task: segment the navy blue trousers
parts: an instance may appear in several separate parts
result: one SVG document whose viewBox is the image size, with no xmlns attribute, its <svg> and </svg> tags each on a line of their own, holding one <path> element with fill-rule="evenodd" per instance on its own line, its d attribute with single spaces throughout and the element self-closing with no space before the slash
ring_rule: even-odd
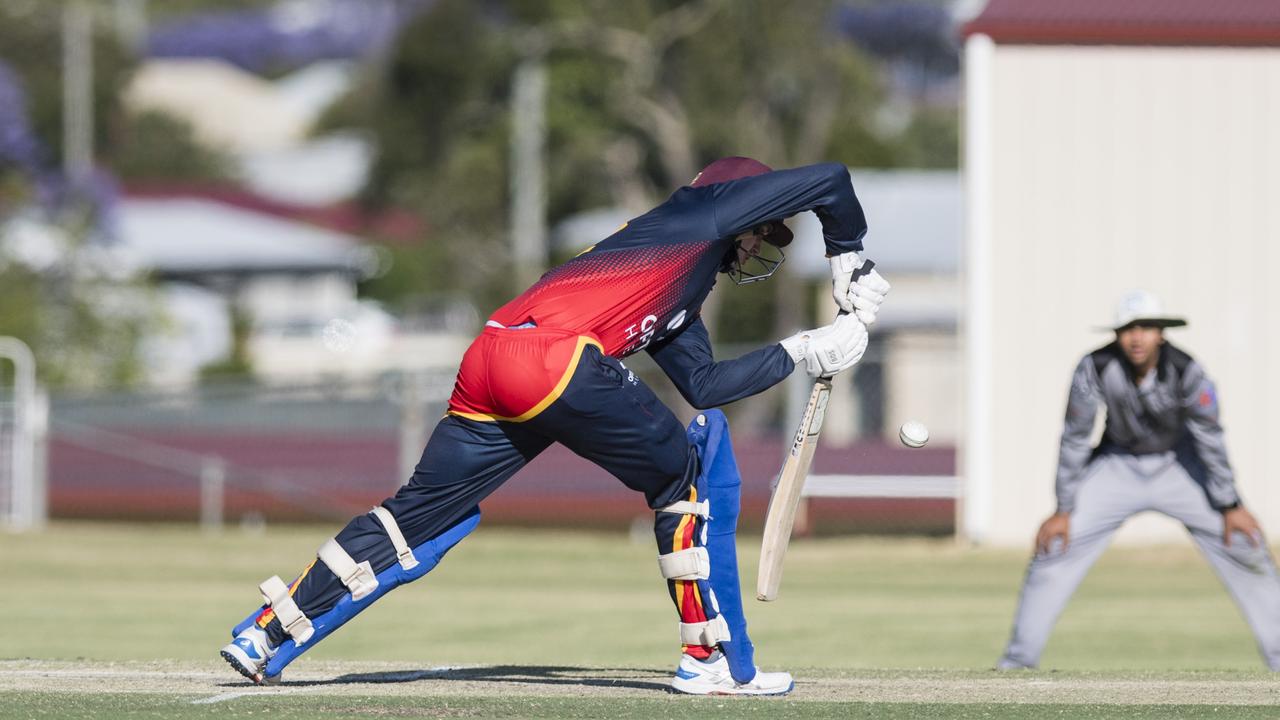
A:
<svg viewBox="0 0 1280 720">
<path fill-rule="evenodd" d="M 642 493 L 653 510 L 687 498 L 698 473 L 698 458 L 680 422 L 652 391 L 618 360 L 603 355 L 595 346 L 586 346 L 572 377 L 561 396 L 539 414 L 523 422 L 483 422 L 447 415 L 435 428 L 409 482 L 382 504 L 394 517 L 411 548 L 446 530 L 554 441 L 607 470 L 628 487 Z M 372 515 L 364 514 L 353 519 L 337 536 L 338 543 L 358 562 L 369 560 L 376 574 L 391 566 L 397 558 L 382 526 Z M 294 600 L 309 618 L 327 611 L 348 591 L 324 564 L 317 561 L 294 590 Z M 657 512 L 654 525 L 660 553 L 671 552 L 677 523 L 685 516 Z M 273 643 L 282 642 L 286 636 L 277 619 L 266 627 Z M 699 535 L 701 520 L 696 519 L 693 535 Z"/>
</svg>

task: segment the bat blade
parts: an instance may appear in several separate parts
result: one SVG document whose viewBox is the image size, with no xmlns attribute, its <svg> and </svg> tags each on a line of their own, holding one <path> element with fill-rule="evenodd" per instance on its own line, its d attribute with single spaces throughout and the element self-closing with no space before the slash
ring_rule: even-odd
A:
<svg viewBox="0 0 1280 720">
<path fill-rule="evenodd" d="M 757 582 L 757 600 L 769 602 L 776 599 L 781 581 L 783 562 L 792 532 L 798 502 L 806 480 L 823 423 L 832 383 L 830 378 L 817 378 L 807 404 L 772 493 L 766 515 Z"/>
</svg>

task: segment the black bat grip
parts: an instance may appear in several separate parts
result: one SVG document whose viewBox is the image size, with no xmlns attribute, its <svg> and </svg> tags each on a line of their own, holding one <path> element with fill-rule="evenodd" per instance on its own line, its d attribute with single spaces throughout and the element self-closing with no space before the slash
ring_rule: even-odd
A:
<svg viewBox="0 0 1280 720">
<path fill-rule="evenodd" d="M 868 275 L 875 269 L 876 265 L 874 261 L 868 259 L 857 269 L 851 274 L 851 281 L 856 282 L 861 277 Z"/>
<path fill-rule="evenodd" d="M 876 265 L 874 261 L 868 259 L 857 269 L 851 275 L 851 284 L 855 282 L 861 277 L 868 275 L 874 270 Z M 837 318 L 849 313 L 842 308 L 838 309 Z"/>
</svg>

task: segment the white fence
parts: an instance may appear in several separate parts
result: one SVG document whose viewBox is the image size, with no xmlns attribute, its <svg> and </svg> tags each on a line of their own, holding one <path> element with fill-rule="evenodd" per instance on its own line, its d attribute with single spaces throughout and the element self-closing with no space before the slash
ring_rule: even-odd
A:
<svg viewBox="0 0 1280 720">
<path fill-rule="evenodd" d="M 802 497 L 851 498 L 942 499 L 956 499 L 959 494 L 959 484 L 957 476 L 918 475 L 886 476 L 856 475 L 813 475 L 808 477 L 802 492 Z"/>
<path fill-rule="evenodd" d="M 47 402 L 37 391 L 35 379 L 35 360 L 28 346 L 16 338 L 0 337 L 0 358 L 9 360 L 13 367 L 13 386 L 0 389 L 0 524 L 13 532 L 42 527 L 47 518 L 46 484 L 44 480 L 44 450 L 47 431 Z"/>
</svg>

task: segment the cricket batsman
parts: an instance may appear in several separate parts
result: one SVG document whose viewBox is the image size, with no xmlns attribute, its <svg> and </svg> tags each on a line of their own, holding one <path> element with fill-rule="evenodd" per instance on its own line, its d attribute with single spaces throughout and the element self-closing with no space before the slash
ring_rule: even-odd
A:
<svg viewBox="0 0 1280 720">
<path fill-rule="evenodd" d="M 731 452 L 717 454 L 705 436 L 688 431 L 622 361 L 633 353 L 646 350 L 692 406 L 709 409 L 764 391 L 785 379 L 800 362 L 811 376 L 833 375 L 858 363 L 889 284 L 874 270 L 860 272 L 866 221 L 846 168 L 830 163 L 777 171 L 746 157 L 717 159 L 662 203 L 546 275 L 492 315 L 463 357 L 446 415 L 436 426 L 410 480 L 394 496 L 352 521 L 319 549 L 316 558 L 290 585 L 273 576 L 259 586 L 266 603 L 233 629 L 234 639 L 220 653 L 238 672 L 258 683 L 278 681 L 282 667 L 391 589 L 426 574 L 479 521 L 478 503 L 555 441 L 599 465 L 642 496 L 654 513 L 659 567 L 677 611 L 682 655 L 671 687 L 690 694 L 785 694 L 794 687 L 790 673 L 759 671 L 752 663 L 739 594 L 730 520 L 736 524 L 738 479 Z M 800 333 L 732 360 L 717 362 L 699 310 L 721 272 L 740 284 L 766 279 L 777 269 L 793 236 L 782 220 L 810 210 L 820 219 L 831 268 L 835 303 L 844 313 L 831 325 Z M 714 411 L 698 418 L 701 424 L 723 425 L 723 415 Z"/>
</svg>

